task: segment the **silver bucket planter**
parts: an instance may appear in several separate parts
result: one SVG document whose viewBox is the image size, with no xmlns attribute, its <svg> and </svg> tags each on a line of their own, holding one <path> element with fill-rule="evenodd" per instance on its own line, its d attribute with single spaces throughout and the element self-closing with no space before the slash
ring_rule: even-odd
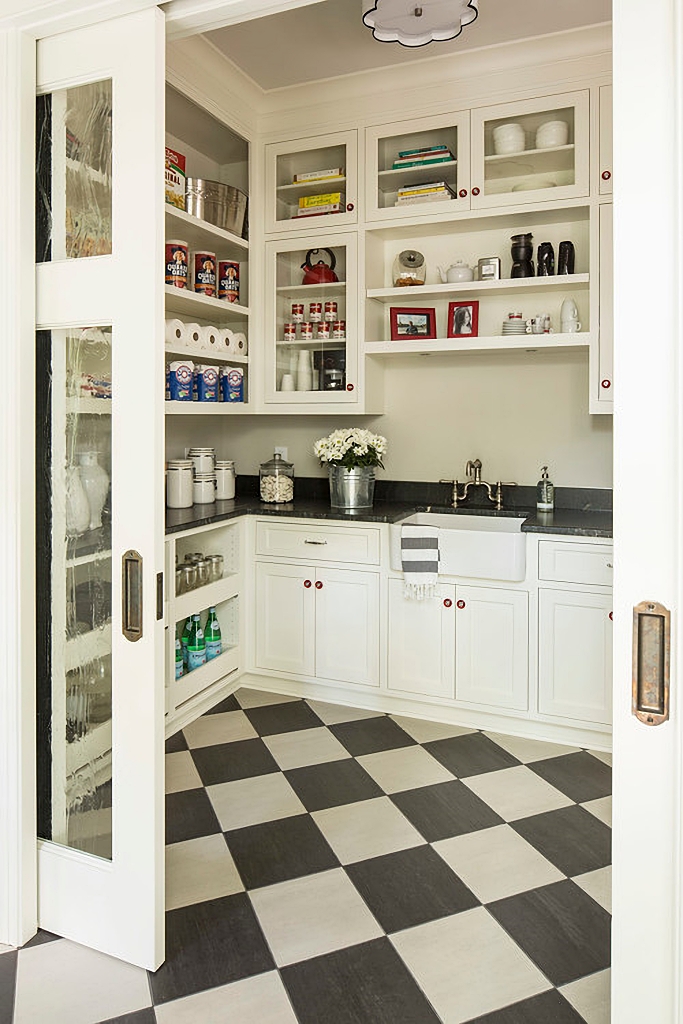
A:
<svg viewBox="0 0 683 1024">
<path fill-rule="evenodd" d="M 358 510 L 371 508 L 373 504 L 375 479 L 375 467 L 357 467 L 353 469 L 347 469 L 337 465 L 329 464 L 330 499 L 332 508 L 347 510 Z"/>
</svg>

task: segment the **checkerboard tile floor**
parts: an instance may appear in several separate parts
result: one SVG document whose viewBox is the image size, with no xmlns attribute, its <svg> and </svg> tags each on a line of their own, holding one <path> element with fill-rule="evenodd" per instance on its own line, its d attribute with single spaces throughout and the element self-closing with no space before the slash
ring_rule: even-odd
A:
<svg viewBox="0 0 683 1024">
<path fill-rule="evenodd" d="M 609 1024 L 611 759 L 605 754 L 242 689 L 167 743 L 167 961 L 152 975 L 42 932 L 23 949 L 0 955 L 0 1024 L 223 1024 L 510 1024 Z"/>
</svg>

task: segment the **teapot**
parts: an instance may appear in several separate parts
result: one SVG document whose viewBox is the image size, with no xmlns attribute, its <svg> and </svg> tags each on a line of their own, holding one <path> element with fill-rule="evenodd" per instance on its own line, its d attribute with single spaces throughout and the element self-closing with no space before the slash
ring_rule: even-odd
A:
<svg viewBox="0 0 683 1024">
<path fill-rule="evenodd" d="M 333 251 L 327 248 L 321 249 L 311 249 L 306 253 L 305 262 L 300 266 L 304 273 L 302 284 L 306 285 L 311 284 L 316 285 L 337 282 L 338 278 L 334 270 L 336 263 L 336 259 Z M 328 253 L 330 260 L 329 267 L 323 260 L 319 260 L 313 266 L 310 259 L 316 254 L 321 252 Z"/>
<path fill-rule="evenodd" d="M 442 283 L 456 283 L 473 281 L 474 277 L 474 270 L 463 261 L 459 260 L 447 268 L 437 266 Z"/>
</svg>

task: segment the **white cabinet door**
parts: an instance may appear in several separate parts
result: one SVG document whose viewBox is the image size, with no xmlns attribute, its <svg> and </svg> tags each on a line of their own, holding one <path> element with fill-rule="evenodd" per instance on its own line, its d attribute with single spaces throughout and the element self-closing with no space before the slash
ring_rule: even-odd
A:
<svg viewBox="0 0 683 1024">
<path fill-rule="evenodd" d="M 528 598 L 527 592 L 480 587 L 457 586 L 456 593 L 456 695 L 457 700 L 525 711 L 528 706 Z"/>
<path fill-rule="evenodd" d="M 379 574 L 350 570 L 317 568 L 315 579 L 315 638 L 316 642 L 315 675 L 320 678 L 375 686 L 379 686 Z"/>
<path fill-rule="evenodd" d="M 453 699 L 455 674 L 455 585 L 438 584 L 436 598 L 420 601 L 408 599 L 404 596 L 404 585 L 402 579 L 389 579 L 388 587 L 388 687 L 392 690 Z"/>
<path fill-rule="evenodd" d="M 539 711 L 544 714 L 603 724 L 611 724 L 612 646 L 611 595 L 546 589 L 539 589 Z"/>
<path fill-rule="evenodd" d="M 305 566 L 270 563 L 256 563 L 256 667 L 312 677 L 315 671 L 315 591 L 313 585 L 315 578 L 315 568 Z"/>
<path fill-rule="evenodd" d="M 597 397 L 598 409 L 593 411 L 611 413 L 613 409 L 614 394 L 613 373 L 614 298 L 613 207 L 611 203 L 602 203 L 599 208 L 599 254 L 600 268 L 599 291 L 600 298 L 599 311 L 599 325 L 598 358 L 599 378 L 597 382 Z M 595 381 L 591 390 L 595 392 Z"/>
<path fill-rule="evenodd" d="M 599 171 L 600 175 L 599 190 L 600 194 L 607 195 L 612 194 L 613 188 L 612 174 L 613 160 L 613 117 L 612 86 L 602 86 L 599 90 Z"/>
</svg>

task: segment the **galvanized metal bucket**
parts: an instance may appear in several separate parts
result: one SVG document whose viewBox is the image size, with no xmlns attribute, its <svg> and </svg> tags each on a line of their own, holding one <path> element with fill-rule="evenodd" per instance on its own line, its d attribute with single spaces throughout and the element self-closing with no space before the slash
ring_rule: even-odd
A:
<svg viewBox="0 0 683 1024">
<path fill-rule="evenodd" d="M 371 508 L 374 500 L 375 472 L 374 467 L 357 467 L 353 469 L 349 469 L 330 463 L 329 468 L 330 494 L 331 507 L 339 509 L 352 510 Z"/>
<path fill-rule="evenodd" d="M 186 211 L 192 215 L 241 237 L 245 228 L 248 203 L 248 196 L 236 187 L 207 179 L 187 177 L 186 182 Z"/>
</svg>

